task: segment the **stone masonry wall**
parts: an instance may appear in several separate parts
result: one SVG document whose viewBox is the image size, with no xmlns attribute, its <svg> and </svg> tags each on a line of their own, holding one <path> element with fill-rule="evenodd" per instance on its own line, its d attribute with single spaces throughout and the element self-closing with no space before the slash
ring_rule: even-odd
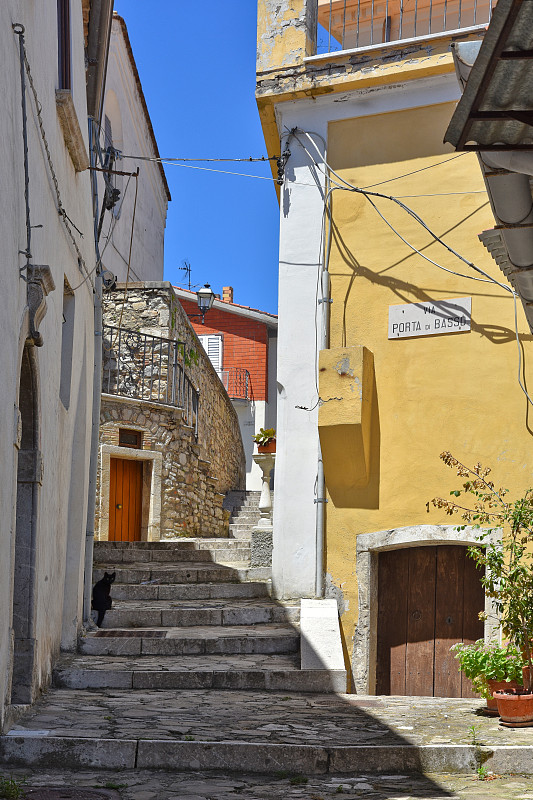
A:
<svg viewBox="0 0 533 800">
<path fill-rule="evenodd" d="M 199 391 L 198 436 L 196 441 L 193 428 L 184 424 L 181 410 L 168 406 L 130 398 L 102 395 L 100 443 L 115 448 L 118 444 L 119 428 L 138 430 L 142 433 L 142 450 L 161 453 L 161 502 L 160 535 L 162 539 L 187 534 L 195 536 L 228 536 L 227 514 L 222 510 L 222 501 L 226 491 L 245 488 L 244 451 L 236 413 L 218 376 L 203 349 L 169 283 L 129 283 L 126 300 L 123 283 L 104 295 L 104 324 L 184 342 L 186 352 L 192 350 L 197 356 L 186 369 L 188 377 Z M 147 537 L 149 524 L 143 498 L 143 538 Z M 97 522 L 97 535 L 101 536 L 102 516 L 107 510 L 99 507 Z M 133 457 L 132 453 L 124 447 L 124 457 Z M 100 486 L 98 492 L 101 501 L 105 494 Z M 102 483 L 102 458 L 98 477 Z M 152 520 L 152 537 L 157 521 Z"/>
</svg>

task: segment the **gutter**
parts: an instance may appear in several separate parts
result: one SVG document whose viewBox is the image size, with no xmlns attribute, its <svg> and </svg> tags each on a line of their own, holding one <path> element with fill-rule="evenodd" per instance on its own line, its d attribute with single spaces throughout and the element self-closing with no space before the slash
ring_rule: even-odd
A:
<svg viewBox="0 0 533 800">
<path fill-rule="evenodd" d="M 109 49 L 114 0 L 92 0 L 90 10 L 87 47 L 87 111 L 89 116 L 100 122 L 102 113 Z"/>
</svg>

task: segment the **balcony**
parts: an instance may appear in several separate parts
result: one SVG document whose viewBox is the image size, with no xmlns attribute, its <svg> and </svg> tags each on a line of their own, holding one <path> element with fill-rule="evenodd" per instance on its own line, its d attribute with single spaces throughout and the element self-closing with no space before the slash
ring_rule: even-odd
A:
<svg viewBox="0 0 533 800">
<path fill-rule="evenodd" d="M 484 26 L 490 21 L 492 10 L 492 0 L 318 0 L 318 19 L 317 54 L 375 46 L 412 39 L 421 39 L 449 32 Z"/>
<path fill-rule="evenodd" d="M 123 397 L 182 408 L 185 424 L 194 428 L 197 435 L 199 393 L 186 374 L 185 351 L 185 343 L 110 326 L 103 326 L 103 365 L 102 392 Z"/>
<path fill-rule="evenodd" d="M 240 400 L 248 400 L 252 399 L 250 375 L 247 369 L 234 367 L 230 369 L 219 372 L 219 376 L 230 398 Z"/>
</svg>

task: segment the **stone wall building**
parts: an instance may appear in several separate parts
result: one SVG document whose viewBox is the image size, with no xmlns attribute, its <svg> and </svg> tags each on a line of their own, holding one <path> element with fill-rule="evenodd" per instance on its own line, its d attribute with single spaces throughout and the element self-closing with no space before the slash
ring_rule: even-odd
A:
<svg viewBox="0 0 533 800">
<path fill-rule="evenodd" d="M 230 490 L 244 489 L 245 479 L 244 453 L 237 415 L 215 370 L 204 352 L 169 282 L 121 284 L 104 298 L 104 364 L 101 415 L 99 480 L 96 534 L 101 541 L 109 538 L 146 540 L 171 539 L 181 536 L 228 536 L 228 515 L 222 506 L 225 494 Z"/>
<path fill-rule="evenodd" d="M 233 288 L 225 286 L 223 290 L 222 299 L 215 299 L 212 307 L 203 320 L 193 319 L 193 327 L 226 389 L 238 416 L 246 457 L 246 490 L 260 492 L 262 484 L 262 471 L 253 459 L 254 445 L 253 436 L 262 428 L 276 428 L 276 403 L 277 315 L 233 303 Z M 197 311 L 196 295 L 188 290 L 175 287 L 176 294 L 186 312 L 192 316 Z"/>
</svg>

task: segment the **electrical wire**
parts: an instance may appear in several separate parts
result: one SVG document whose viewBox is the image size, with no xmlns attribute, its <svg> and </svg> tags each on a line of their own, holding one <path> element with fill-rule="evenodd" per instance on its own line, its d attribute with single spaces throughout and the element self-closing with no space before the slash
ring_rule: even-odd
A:
<svg viewBox="0 0 533 800">
<path fill-rule="evenodd" d="M 462 152 L 440 162 L 428 165 L 419 169 L 388 179 L 363 187 L 361 188 L 367 189 L 374 188 L 381 185 L 403 179 L 403 178 L 408 177 L 426 170 L 440 166 L 463 156 L 467 155 L 467 152 Z"/>
<path fill-rule="evenodd" d="M 518 351 L 518 383 L 528 402 L 533 406 L 533 402 L 521 380 L 522 366 L 522 360 L 521 347 L 518 329 L 518 314 L 517 305 L 518 293 L 511 287 L 500 282 L 467 259 L 446 243 L 439 236 L 433 232 L 420 216 L 397 198 L 354 186 L 333 170 L 317 148 L 309 133 L 301 131 L 309 140 L 322 158 L 327 171 L 321 170 L 330 181 L 329 172 L 333 173 L 344 186 L 335 182 L 337 189 L 363 194 L 390 229 L 408 246 L 432 264 L 448 272 L 452 272 L 423 254 L 406 240 L 382 214 L 371 197 L 378 197 L 389 200 L 397 204 L 416 221 L 439 243 L 451 253 L 477 272 L 483 274 L 487 280 L 482 282 L 489 282 L 493 283 L 512 295 L 514 304 L 515 335 Z M 295 137 L 316 166 L 321 169 L 316 160 L 296 135 Z M 461 277 L 468 277 L 478 280 L 482 279 L 461 275 Z M 453 272 L 452 274 L 461 274 Z"/>
<path fill-rule="evenodd" d="M 440 236 L 434 232 L 416 212 L 396 197 L 378 192 L 374 192 L 355 186 L 341 176 L 324 160 L 328 172 L 332 172 L 343 185 L 335 182 L 336 188 L 357 193 L 364 195 L 369 201 L 371 197 L 386 199 L 395 203 L 400 207 L 429 233 L 432 238 L 452 254 L 472 269 L 482 275 L 490 282 L 494 283 L 507 292 L 514 294 L 514 289 L 498 281 L 446 243 Z M 441 265 L 425 256 L 406 240 L 402 239 L 409 247 L 439 268 L 449 271 Z M 304 150 L 313 161 L 317 167 L 323 171 L 312 155 L 298 137 L 296 136 Z M 311 142 L 319 154 L 320 152 L 307 132 L 302 131 Z M 386 221 L 379 211 L 374 203 L 371 203 L 380 215 Z M 398 235 L 397 230 L 390 226 L 393 231 Z"/>
<path fill-rule="evenodd" d="M 84 279 L 75 287 L 71 290 L 74 292 L 86 283 L 88 279 L 102 264 L 103 255 L 111 240 L 118 220 L 118 213 L 117 216 L 113 215 L 112 216 L 108 230 L 105 236 L 106 242 L 97 260 L 95 265 Z M 127 193 L 130 182 L 132 177 L 136 177 L 134 173 L 129 175 L 120 203 L 120 211 L 122 209 Z"/>
<path fill-rule="evenodd" d="M 21 51 L 25 70 L 33 98 L 36 117 L 40 135 L 43 144 L 50 175 L 54 189 L 56 201 L 57 210 L 68 236 L 77 256 L 78 267 L 83 274 L 84 271 L 85 276 L 84 282 L 91 277 L 82 254 L 72 231 L 71 226 L 75 228 L 78 233 L 83 236 L 78 227 L 74 224 L 64 208 L 59 186 L 59 182 L 51 156 L 49 143 L 47 139 L 42 116 L 42 105 L 39 100 L 25 46 L 23 33 L 16 33 L 20 36 L 21 46 Z M 91 287 L 94 291 L 94 287 L 91 282 Z"/>
<path fill-rule="evenodd" d="M 138 190 L 138 175 L 135 175 L 136 179 L 136 184 L 133 209 L 131 228 L 129 251 L 128 260 L 128 265 L 124 290 L 124 296 L 117 328 L 120 330 L 125 304 L 127 299 L 129 279 L 131 266 L 131 261 L 133 240 Z M 111 344 L 111 350 L 114 346 L 119 333 L 116 334 L 115 340 Z"/>
<path fill-rule="evenodd" d="M 148 161 L 156 163 L 192 162 L 201 162 L 205 163 L 210 162 L 265 162 L 277 160 L 278 156 L 273 156 L 269 157 L 265 156 L 257 157 L 235 158 L 187 158 L 165 157 L 160 157 L 140 156 L 121 153 L 119 157 L 124 158 Z"/>
</svg>

